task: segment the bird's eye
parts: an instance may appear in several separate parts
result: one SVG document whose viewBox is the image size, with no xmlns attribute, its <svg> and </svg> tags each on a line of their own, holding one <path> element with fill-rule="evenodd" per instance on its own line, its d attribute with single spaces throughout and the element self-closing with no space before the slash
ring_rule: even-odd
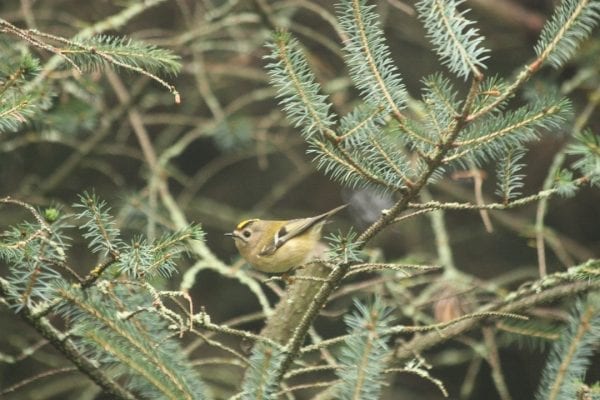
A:
<svg viewBox="0 0 600 400">
<path fill-rule="evenodd" d="M 252 234 L 250 230 L 244 230 L 242 233 L 242 234 L 245 238 L 249 238 L 251 235 Z"/>
</svg>

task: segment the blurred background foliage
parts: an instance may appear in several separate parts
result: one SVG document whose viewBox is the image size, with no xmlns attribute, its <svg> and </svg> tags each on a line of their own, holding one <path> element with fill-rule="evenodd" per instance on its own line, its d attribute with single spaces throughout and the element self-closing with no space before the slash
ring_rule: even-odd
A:
<svg viewBox="0 0 600 400">
<path fill-rule="evenodd" d="M 40 207 L 55 206 L 68 212 L 80 192 L 92 189 L 111 205 L 124 236 L 142 232 L 156 238 L 157 230 L 174 227 L 157 201 L 155 181 L 133 127 L 143 125 L 173 196 L 189 220 L 202 224 L 209 248 L 234 268 L 243 267 L 230 239 L 222 235 L 246 217 L 299 217 L 320 213 L 342 203 L 350 203 L 350 211 L 335 218 L 334 228 L 364 227 L 392 204 L 392 199 L 365 191 L 345 190 L 316 171 L 298 130 L 290 126 L 279 107 L 265 70 L 266 43 L 273 27 L 284 27 L 299 38 L 311 64 L 338 112 L 345 115 L 357 99 L 341 57 L 341 40 L 333 3 L 307 0 L 187 0 L 151 1 L 1 0 L 0 17 L 14 24 L 69 38 L 85 28 L 140 5 L 143 10 L 119 26 L 107 26 L 106 34 L 135 38 L 171 50 L 182 58 L 180 74 L 165 77 L 181 94 L 181 103 L 176 105 L 173 95 L 148 77 L 128 72 L 90 70 L 79 73 L 65 67 L 48 71 L 47 101 L 38 117 L 0 136 L 0 196 L 10 195 Z M 479 213 L 447 212 L 446 222 L 457 268 L 476 277 L 515 286 L 538 275 L 534 226 L 536 207 L 532 205 L 520 209 L 490 213 L 494 232 L 487 232 Z M 544 21 L 555 6 L 554 0 L 469 0 L 463 5 L 472 9 L 468 16 L 476 21 L 492 52 L 486 75 L 509 76 L 534 56 L 532 49 Z M 547 264 L 550 273 L 600 255 L 600 198 L 596 189 L 583 189 L 576 197 L 552 199 L 547 213 Z M 375 2 L 394 59 L 412 98 L 420 98 L 421 78 L 440 69 L 410 0 L 380 0 Z M 522 96 L 558 89 L 573 100 L 576 118 L 594 132 L 600 131 L 600 39 L 597 29 L 573 60 L 559 71 L 545 69 L 528 84 Z M 394 226 L 371 242 L 368 251 L 388 261 L 436 263 L 437 255 L 429 218 L 422 216 Z M 258 304 L 248 290 L 229 278 L 207 270 L 201 272 L 189 294 L 219 322 L 257 312 Z M 436 366 L 436 376 L 446 383 L 450 393 L 459 394 L 465 375 L 475 371 L 470 398 L 498 398 L 486 364 L 475 367 L 462 347 L 449 344 L 429 361 Z M 514 399 L 530 399 L 537 385 L 545 354 L 507 339 L 500 351 L 505 376 Z M 533 194 L 541 188 L 554 154 L 566 144 L 572 131 L 546 137 L 530 146 L 526 158 L 524 195 Z M 36 387 L 13 394 L 11 398 L 59 398 L 71 388 L 80 388 L 81 398 L 93 398 L 95 391 L 86 379 L 74 374 L 40 381 Z M 0 363 L 0 383 L 10 385 L 48 366 L 62 365 L 63 361 L 50 348 L 14 365 Z M 0 312 L 0 352 L 7 353 L 40 340 L 4 307 Z M 439 200 L 474 200 L 474 178 L 450 174 L 430 188 L 430 195 Z M 409 376 L 399 376 L 387 390 L 389 398 L 441 398 L 437 389 Z M 327 317 L 318 320 L 317 328 L 326 337 L 344 332 L 340 314 L 351 305 L 350 296 L 341 296 L 328 305 Z M 19 57 L 27 44 L 0 33 L 0 52 L 3 58 Z M 82 243 L 72 243 L 80 271 L 85 271 L 96 261 Z M 3 228 L 27 218 L 25 213 L 8 207 L 0 207 L 0 223 Z M 493 167 L 479 171 L 484 196 L 494 198 L 495 183 Z M 29 49 L 45 64 L 53 55 L 38 48 Z M 259 331 L 261 322 L 252 322 L 244 328 Z M 204 374 L 219 382 L 208 367 Z M 431 304 L 414 305 L 430 311 Z M 165 288 L 177 285 L 166 281 Z"/>
</svg>

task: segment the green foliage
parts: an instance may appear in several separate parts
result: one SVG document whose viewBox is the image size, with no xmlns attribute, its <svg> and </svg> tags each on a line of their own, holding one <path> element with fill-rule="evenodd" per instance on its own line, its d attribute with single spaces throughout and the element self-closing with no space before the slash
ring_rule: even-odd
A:
<svg viewBox="0 0 600 400">
<path fill-rule="evenodd" d="M 2 62 L 0 65 L 0 75 L 2 78 L 2 95 L 5 96 L 6 94 L 5 90 L 12 85 L 18 86 L 22 86 L 30 80 L 37 76 L 41 69 L 40 64 L 38 59 L 34 57 L 27 51 L 14 49 L 4 37 L 0 42 L 0 47 L 4 53 L 6 52 L 7 57 L 3 58 Z"/>
<path fill-rule="evenodd" d="M 8 265 L 0 277 L 0 303 L 54 325 L 62 343 L 73 344 L 75 353 L 140 398 L 201 399 L 209 397 L 209 389 L 196 373 L 217 364 L 214 387 L 230 393 L 242 389 L 237 399 L 275 399 L 307 388 L 291 385 L 299 374 L 335 371 L 335 399 L 378 399 L 390 373 L 410 373 L 431 381 L 447 396 L 443 383 L 429 376 L 427 361 L 422 356 L 432 345 L 464 332 L 473 319 L 508 316 L 513 305 L 537 304 L 582 291 L 597 277 L 596 264 L 520 287 L 501 300 L 505 288 L 456 270 L 450 262 L 442 279 L 425 275 L 413 280 L 410 270 L 426 273 L 431 267 L 395 264 L 384 259 L 388 255 L 361 251 L 373 237 L 399 221 L 438 209 L 475 210 L 489 205 L 430 201 L 421 191 L 453 168 L 481 166 L 498 169 L 498 192 L 505 204 L 489 204 L 494 210 L 526 204 L 555 194 L 572 195 L 586 183 L 600 184 L 598 137 L 586 130 L 568 150 L 577 160 L 558 173 L 555 187 L 521 199 L 524 149 L 544 134 L 563 131 L 571 112 L 570 102 L 555 95 L 509 103 L 544 61 L 562 66 L 599 18 L 598 0 L 565 1 L 545 29 L 537 49 L 539 57 L 513 78 L 483 77 L 488 50 L 460 0 L 420 0 L 416 7 L 442 66 L 448 66 L 450 76 L 438 72 L 423 79 L 421 99 L 410 99 L 393 58 L 373 2 L 366 0 L 342 0 L 336 9 L 339 24 L 331 23 L 343 40 L 344 60 L 360 100 L 344 104 L 353 89 L 333 89 L 337 114 L 318 81 L 312 65 L 323 65 L 319 51 L 308 53 L 289 32 L 277 31 L 269 45 L 269 76 L 288 119 L 301 130 L 317 168 L 342 185 L 386 192 L 395 205 L 381 207 L 372 200 L 364 201 L 376 221 L 360 234 L 352 229 L 329 236 L 330 251 L 322 266 L 312 265 L 298 271 L 297 280 L 277 293 L 292 312 L 283 314 L 285 329 L 255 275 L 229 268 L 202 242 L 204 234 L 199 226 L 186 226 L 182 202 L 198 211 L 233 220 L 235 211 L 197 196 L 198 184 L 241 158 L 229 150 L 244 149 L 244 158 L 255 138 L 268 153 L 283 143 L 278 112 L 260 121 L 231 111 L 244 102 L 221 103 L 221 94 L 236 98 L 250 83 L 226 93 L 228 80 L 251 76 L 252 85 L 265 79 L 250 69 L 252 59 L 243 53 L 244 68 L 228 71 L 225 50 L 245 47 L 246 22 L 257 23 L 256 10 L 272 25 L 282 25 L 320 44 L 332 42 L 290 17 L 302 15 L 292 6 L 257 1 L 251 13 L 244 2 L 228 1 L 200 27 L 172 40 L 194 58 L 185 72 L 193 73 L 200 98 L 191 98 L 184 111 L 208 108 L 216 118 L 213 124 L 202 116 L 162 115 L 166 101 L 153 93 L 145 95 L 143 82 L 114 108 L 102 95 L 107 86 L 99 73 L 87 78 L 55 69 L 96 70 L 110 66 L 139 73 L 176 90 L 153 74 L 176 74 L 181 66 L 172 52 L 134 40 L 107 36 L 64 38 L 15 27 L 0 19 L 0 31 L 24 42 L 19 46 L 0 40 L 4 56 L 0 61 L 0 134 L 27 130 L 39 140 L 40 132 L 60 135 L 60 144 L 77 147 L 63 167 L 90 166 L 87 153 L 126 155 L 147 174 L 147 186 L 127 205 L 136 211 L 135 221 L 114 218 L 108 204 L 92 192 L 82 195 L 73 216 L 53 208 L 32 212 L 36 221 L 10 227 L 0 235 L 0 261 Z M 201 271 L 208 269 L 247 286 L 263 308 L 267 326 L 260 335 L 238 328 L 250 320 L 242 316 L 228 325 L 213 322 L 196 295 Z M 396 271 L 365 282 L 370 289 L 409 305 L 401 310 L 414 326 L 392 324 L 391 311 L 378 296 L 370 306 L 356 302 L 357 312 L 344 317 L 349 335 L 319 340 L 320 326 L 306 335 L 328 300 L 364 289 L 363 283 L 336 291 L 348 276 Z M 187 146 L 210 132 L 218 149 L 228 153 L 193 178 L 182 154 L 197 149 Z M 533 321 L 509 328 L 529 338 L 527 344 L 543 343 L 556 331 Z M 67 221 L 80 228 L 71 230 L 98 259 L 92 266 L 70 253 Z M 474 291 L 478 300 L 491 295 L 498 299 L 466 315 L 453 285 L 463 293 Z M 576 350 L 565 382 L 580 379 L 589 359 L 590 340 L 583 351 Z M 187 271 L 178 291 L 160 290 L 160 285 L 177 285 L 164 281 L 186 266 L 181 261 L 191 248 L 195 265 Z M 451 238 L 438 223 L 434 228 L 440 253 L 451 262 Z M 230 344 L 251 339 L 255 343 L 250 360 Z M 288 182 L 266 194 L 264 204 L 274 204 L 289 188 Z M 433 303 L 435 308 L 448 307 L 439 323 L 433 323 L 425 307 Z M 292 147 L 285 155 L 304 172 L 309 170 Z M 390 341 L 415 333 L 409 344 L 390 351 Z M 26 46 L 44 54 L 51 60 L 41 68 Z M 573 333 L 557 354 L 566 354 L 570 343 L 582 344 Z M 218 50 L 219 62 L 210 66 L 203 55 Z M 548 387 L 564 369 L 549 367 Z M 143 222 L 150 236 L 129 235 Z M 479 334 L 464 344 L 480 351 Z M 541 298 L 562 285 L 571 292 Z M 502 374 L 492 358 L 496 350 L 488 344 L 491 368 Z M 238 371 L 229 375 L 227 368 L 246 368 L 241 385 Z M 260 96 L 246 98 L 261 101 L 273 91 L 260 88 Z M 40 200 L 63 192 L 41 189 Z M 177 338 L 197 338 L 184 350 Z M 322 5 L 310 3 L 301 13 L 318 11 Z M 27 195 L 39 186 L 23 180 Z M 115 143 L 107 143 L 108 131 L 115 131 Z M 153 134 L 166 125 L 158 136 L 145 135 L 144 126 Z M 198 364 L 187 359 L 198 350 Z M 162 0 L 133 4 L 142 8 Z M 334 19 L 323 5 L 324 20 Z M 182 11 L 196 7 L 181 1 Z M 113 168 L 128 170 L 129 165 L 118 163 Z M 220 40 L 233 32 L 231 44 Z M 472 80 L 468 87 L 455 77 Z M 180 227 L 163 234 L 163 227 Z M 430 191 L 434 197 L 446 186 Z M 273 172 L 282 164 L 268 164 Z M 581 312 L 577 330 L 584 326 Z M 309 356 L 321 350 L 323 358 Z M 220 79 L 211 81 L 214 70 Z M 335 83 L 350 81 L 342 76 Z M 220 32 L 210 40 L 210 31 Z M 119 120 L 129 116 L 129 125 Z"/>
<path fill-rule="evenodd" d="M 17 312 L 23 306 L 33 306 L 37 303 L 47 301 L 52 298 L 52 292 L 51 283 L 60 277 L 53 264 L 57 257 L 54 247 L 42 240 L 29 238 L 39 236 L 39 227 L 33 224 L 24 223 L 3 233 L 3 240 L 0 246 L 0 257 L 9 264 L 20 266 L 11 270 L 7 280 L 11 285 Z"/>
<path fill-rule="evenodd" d="M 43 214 L 45 221 L 49 223 L 52 223 L 57 221 L 60 215 L 60 210 L 57 208 L 53 207 L 49 207 L 49 208 L 44 209 Z"/>
<path fill-rule="evenodd" d="M 11 131 L 15 131 L 24 123 L 38 112 L 39 109 L 34 96 L 22 96 L 0 104 L 0 132 Z"/>
<path fill-rule="evenodd" d="M 526 149 L 516 147 L 508 150 L 504 158 L 499 161 L 496 172 L 497 178 L 497 189 L 495 193 L 502 198 L 505 205 L 510 200 L 519 196 L 522 194 L 519 190 L 524 186 L 523 179 L 525 175 L 519 173 L 525 165 L 525 164 L 521 162 L 526 153 Z"/>
<path fill-rule="evenodd" d="M 61 265 L 65 260 L 65 253 L 68 249 L 70 240 L 63 232 L 68 226 L 66 217 L 61 217 L 53 222 L 51 229 L 40 221 L 32 222 L 24 222 L 18 225 L 11 227 L 0 235 L 0 259 L 9 266 L 7 280 L 11 286 L 12 305 L 18 311 L 23 307 L 32 307 L 51 300 L 53 296 L 52 283 L 62 277 L 56 265 Z"/>
<path fill-rule="evenodd" d="M 314 140 L 310 142 L 309 154 L 313 154 L 317 168 L 327 174 L 332 179 L 352 188 L 361 187 L 367 187 L 382 191 L 395 191 L 404 187 L 404 179 L 398 179 L 412 176 L 412 167 L 403 155 L 402 143 L 398 141 L 398 136 L 391 133 L 385 135 L 381 108 L 371 108 L 367 106 L 361 106 L 342 118 L 340 125 L 343 141 L 337 144 L 329 141 Z"/>
<path fill-rule="evenodd" d="M 17 311 L 26 307 L 30 310 L 38 307 L 62 316 L 69 330 L 69 338 L 74 341 L 81 356 L 91 359 L 110 376 L 127 382 L 127 387 L 144 398 L 173 399 L 208 399 L 208 391 L 188 361 L 178 342 L 173 339 L 173 331 L 181 335 L 188 327 L 181 316 L 159 305 L 161 293 L 139 278 L 151 278 L 158 275 L 169 276 L 176 271 L 176 259 L 187 250 L 187 241 L 202 240 L 204 235 L 200 227 L 194 226 L 164 235 L 154 242 L 142 237 L 133 240 L 131 245 L 125 244 L 107 203 L 93 194 L 85 193 L 74 207 L 81 211 L 76 215 L 60 214 L 56 208 L 48 208 L 43 216 L 34 212 L 36 223 L 23 223 L 9 229 L 0 236 L 0 259 L 8 264 L 8 275 L 6 279 L 10 289 L 6 291 L 8 303 Z M 125 271 L 132 280 L 110 280 L 101 275 L 104 270 L 97 267 L 84 278 L 79 278 L 70 267 L 69 239 L 63 232 L 73 220 L 78 222 L 91 251 L 109 258 L 119 271 Z M 75 283 L 64 277 L 63 272 L 70 272 Z M 52 220 L 51 225 L 47 225 L 48 218 Z M 108 260 L 102 265 L 109 266 Z"/>
<path fill-rule="evenodd" d="M 301 127 L 303 135 L 307 138 L 311 138 L 315 134 L 323 135 L 334 124 L 335 116 L 329 110 L 331 105 L 327 100 L 327 96 L 320 94 L 321 89 L 303 53 L 297 40 L 291 37 L 289 33 L 280 31 L 274 34 L 273 42 L 267 45 L 271 50 L 271 54 L 265 58 L 271 61 L 267 66 L 271 80 L 271 84 L 277 88 L 280 103 L 292 124 L 297 127 Z"/>
<path fill-rule="evenodd" d="M 169 277 L 177 271 L 176 262 L 181 255 L 187 252 L 187 241 L 192 240 L 204 240 L 204 233 L 199 225 L 191 225 L 181 230 L 171 233 L 165 233 L 161 238 L 151 241 L 143 237 L 135 237 L 129 245 L 123 241 L 119 230 L 107 204 L 93 193 L 85 193 L 80 198 L 80 202 L 73 207 L 82 211 L 75 217 L 83 223 L 78 227 L 86 232 L 82 236 L 89 240 L 89 246 L 92 252 L 106 256 L 110 255 L 114 260 L 118 271 L 126 273 L 133 278 L 143 278 L 150 279 L 158 276 Z"/>
<path fill-rule="evenodd" d="M 172 233 L 166 233 L 160 238 L 154 241 L 141 237 L 134 238 L 130 244 L 122 247 L 120 256 L 118 257 L 117 267 L 120 272 L 124 272 L 133 278 L 143 278 L 150 279 L 156 276 L 161 276 L 167 278 L 177 271 L 177 262 L 179 257 L 187 252 L 186 242 L 189 240 L 203 240 L 204 234 L 199 226 L 192 225 L 182 230 Z"/>
<path fill-rule="evenodd" d="M 98 35 L 90 38 L 68 41 L 68 46 L 61 52 L 84 70 L 95 70 L 102 69 L 109 64 L 128 69 L 135 68 L 147 71 L 153 74 L 164 73 L 175 76 L 181 68 L 179 61 L 180 57 L 165 49 L 136 40 L 128 38 L 121 38 L 105 35 Z"/>
<path fill-rule="evenodd" d="M 168 399 L 208 399 L 206 387 L 188 362 L 185 355 L 177 342 L 172 339 L 170 330 L 163 318 L 148 307 L 154 299 L 138 287 L 113 287 L 106 285 L 86 290 L 85 294 L 63 282 L 56 281 L 55 294 L 64 301 L 60 311 L 64 318 L 70 321 L 71 335 L 76 339 L 84 354 L 97 362 L 115 378 L 127 378 L 128 388 L 145 398 Z"/>
<path fill-rule="evenodd" d="M 538 56 L 546 55 L 547 62 L 557 69 L 565 64 L 574 54 L 582 40 L 588 37 L 600 18 L 600 2 L 596 0 L 587 0 L 583 1 L 573 0 L 563 0 L 550 19 L 545 25 L 540 35 L 540 39 L 535 46 L 535 50 Z"/>
<path fill-rule="evenodd" d="M 411 204 L 419 198 L 421 189 L 438 179 L 450 168 L 468 168 L 498 162 L 498 194 L 503 197 L 503 205 L 494 204 L 492 208 L 510 207 L 522 200 L 522 204 L 554 194 L 574 194 L 582 184 L 567 170 L 562 172 L 555 188 L 521 199 L 525 147 L 545 134 L 560 133 L 572 114 L 572 104 L 554 92 L 528 99 L 518 104 L 509 103 L 545 60 L 555 54 L 572 55 L 565 49 L 589 34 L 589 28 L 582 29 L 582 24 L 591 27 L 597 22 L 596 3 L 581 1 L 588 13 L 554 32 L 550 26 L 544 31 L 552 37 L 536 61 L 526 66 L 515 78 L 484 77 L 483 72 L 489 52 L 483 45 L 483 38 L 462 9 L 463 1 L 420 0 L 417 9 L 440 60 L 456 76 L 471 81 L 469 87 L 460 87 L 440 72 L 424 79 L 422 101 L 405 113 L 408 98 L 374 11 L 375 7 L 364 0 L 343 0 L 337 7 L 338 20 L 343 31 L 345 62 L 362 102 L 338 120 L 330 111 L 331 105 L 320 92 L 320 87 L 297 43 L 289 34 L 279 34 L 269 46 L 272 50 L 268 69 L 290 122 L 301 129 L 317 168 L 334 180 L 352 188 L 368 188 L 391 193 L 397 200 L 393 208 L 386 211 L 360 235 L 339 233 L 330 237 L 330 263 L 338 263 L 338 271 L 361 260 L 360 250 L 377 232 L 404 217 L 400 213 L 414 206 L 416 215 L 439 208 L 460 209 L 461 204 L 445 204 L 432 201 L 430 210 Z M 343 381 L 337 389 L 336 398 L 378 398 L 386 364 L 386 337 L 364 308 L 361 316 L 347 320 L 352 330 L 346 339 L 338 375 Z M 430 380 L 446 393 L 441 382 L 430 377 L 420 361 L 390 370 L 413 373 Z M 595 144 L 587 138 L 585 146 L 580 147 L 580 160 L 586 160 Z M 503 386 L 501 372 L 495 371 L 495 384 Z M 475 209 L 475 204 L 467 204 L 464 208 Z M 579 166 L 596 164 L 580 161 Z M 556 13 L 567 13 L 563 8 Z"/>
<path fill-rule="evenodd" d="M 359 262 L 362 260 L 362 255 L 360 249 L 360 242 L 357 241 L 358 234 L 352 229 L 345 234 L 339 231 L 337 234 L 331 233 L 326 239 L 329 244 L 328 258 L 340 263 Z"/>
<path fill-rule="evenodd" d="M 250 365 L 248 369 L 242 385 L 243 395 L 243 400 L 274 400 L 278 398 L 277 392 L 279 391 L 278 376 L 284 354 L 282 350 L 264 342 L 259 342 L 253 348 L 252 355 L 250 359 Z"/>
<path fill-rule="evenodd" d="M 334 126 L 335 116 L 329 112 L 330 107 L 297 44 L 287 33 L 279 33 L 271 47 L 269 71 L 290 120 L 302 129 L 317 167 L 334 180 L 352 188 L 370 187 L 383 192 L 396 192 L 404 190 L 426 173 L 430 182 L 440 178 L 448 165 L 460 167 L 511 158 L 511 152 L 538 138 L 543 131 L 557 131 L 572 113 L 570 101 L 551 95 L 537 98 L 529 104 L 501 113 L 508 97 L 496 98 L 509 86 L 498 77 L 483 80 L 471 99 L 472 115 L 483 114 L 457 130 L 457 120 L 465 104 L 458 97 L 459 92 L 449 80 L 438 73 L 424 80 L 423 104 L 425 115 L 422 119 L 407 118 L 400 111 L 406 100 L 400 77 L 391 60 L 383 35 L 378 26 L 373 8 L 364 1 L 342 1 L 338 8 L 340 23 L 349 39 L 344 43 L 351 75 L 365 102 L 340 119 L 338 127 Z M 441 59 L 446 59 L 451 71 L 464 78 L 472 74 L 481 79 L 479 68 L 483 66 L 487 51 L 480 46 L 482 39 L 461 12 L 457 11 L 460 2 L 421 1 L 418 5 L 420 14 L 434 42 L 445 45 L 438 48 Z M 416 150 L 420 155 L 431 156 L 437 152 L 439 144 L 449 140 L 454 140 L 441 163 L 433 170 L 425 157 L 411 157 L 410 150 Z M 501 177 L 506 202 L 516 198 L 519 179 L 507 174 Z"/>
<path fill-rule="evenodd" d="M 89 239 L 89 247 L 93 253 L 99 253 L 103 256 L 118 254 L 124 245 L 120 237 L 120 232 L 114 219 L 110 212 L 110 208 L 104 200 L 100 200 L 94 193 L 85 192 L 84 194 L 79 196 L 80 202 L 73 205 L 74 208 L 81 210 L 76 216 L 77 220 L 82 220 L 82 224 L 78 227 L 82 230 L 86 231 L 83 235 L 84 238 Z"/>
<path fill-rule="evenodd" d="M 536 396 L 536 400 L 550 400 L 575 398 L 580 385 L 580 381 L 590 366 L 594 349 L 600 341 L 600 299 L 597 293 L 591 293 L 584 302 L 579 300 L 571 312 L 569 323 L 558 342 L 553 346 L 542 375 L 542 379 Z"/>
<path fill-rule="evenodd" d="M 26 122 L 31 119 L 34 115 L 42 110 L 47 103 L 45 97 L 38 92 L 29 92 L 26 88 L 27 83 L 40 72 L 39 60 L 26 51 L 20 52 L 12 48 L 8 42 L 4 40 L 0 40 L 0 51 L 4 55 L 0 61 L 0 102 L 0 133 L 11 131 L 16 131 Z"/>
<path fill-rule="evenodd" d="M 570 197 L 574 196 L 577 190 L 577 186 L 574 182 L 573 172 L 567 169 L 562 169 L 557 172 L 554 181 L 554 187 L 558 190 L 558 194 L 563 197 Z"/>
<path fill-rule="evenodd" d="M 506 98 L 496 104 L 499 95 L 508 89 L 508 84 L 505 80 L 498 76 L 492 76 L 490 77 L 486 77 L 481 84 L 479 92 L 475 98 L 473 104 L 473 113 L 478 113 L 490 107 L 494 107 L 492 111 L 503 110 L 508 102 Z"/>
<path fill-rule="evenodd" d="M 75 96 L 64 102 L 59 102 L 52 98 L 52 88 L 46 86 L 48 81 L 40 79 L 41 68 L 39 59 L 31 54 L 28 49 L 18 47 L 4 36 L 0 42 L 0 51 L 3 55 L 0 66 L 0 133 L 11 131 L 16 132 L 27 122 L 35 122 L 60 134 L 78 133 L 83 127 L 89 130 L 95 129 L 97 113 L 86 101 L 82 101 Z M 86 70 L 96 70 L 104 68 L 109 65 L 145 75 L 167 87 L 171 92 L 178 94 L 175 89 L 155 75 L 161 73 L 175 75 L 180 69 L 179 57 L 168 50 L 135 40 L 104 35 L 94 36 L 90 38 L 76 38 L 71 40 L 34 30 L 22 30 L 1 19 L 0 23 L 8 32 L 43 50 L 60 54 L 67 67 Z M 73 92 L 86 92 L 80 88 L 73 89 L 82 84 L 81 82 L 71 85 Z"/>
<path fill-rule="evenodd" d="M 392 59 L 382 31 L 378 22 L 378 16 L 375 12 L 375 5 L 368 5 L 366 0 L 342 0 L 338 6 L 339 24 L 349 38 L 344 44 L 345 58 L 351 76 L 364 101 L 373 107 L 382 107 L 388 112 L 397 112 L 405 107 L 407 94 L 399 73 Z"/>
<path fill-rule="evenodd" d="M 428 77 L 423 80 L 424 87 L 423 92 L 423 102 L 425 106 L 426 116 L 424 123 L 426 128 L 424 131 L 428 133 L 429 143 L 435 143 L 442 139 L 447 133 L 448 126 L 452 126 L 455 122 L 456 117 L 460 114 L 461 101 L 458 97 L 458 92 L 449 79 L 439 73 Z M 422 145 L 419 147 L 425 151 L 430 151 L 432 146 L 425 147 Z M 422 143 L 426 145 L 427 141 Z"/>
<path fill-rule="evenodd" d="M 557 131 L 572 113 L 571 103 L 566 99 L 556 99 L 552 97 L 543 97 L 531 104 L 519 108 L 515 111 L 508 111 L 502 114 L 499 113 L 477 121 L 467 128 L 456 143 L 458 145 L 456 149 L 449 153 L 448 160 L 464 163 L 467 155 L 478 164 L 482 164 L 488 161 L 500 158 L 513 148 L 521 146 L 538 138 L 543 130 L 550 131 Z"/>
<path fill-rule="evenodd" d="M 0 132 L 17 132 L 28 125 L 36 130 L 63 136 L 73 135 L 92 130 L 97 126 L 98 113 L 90 99 L 89 91 L 98 91 L 97 87 L 84 77 L 77 82 L 65 83 L 64 87 L 69 95 L 57 100 L 54 95 L 55 89 L 45 82 L 36 82 L 41 71 L 39 59 L 30 54 L 27 49 L 19 49 L 3 39 L 0 43 L 0 51 L 7 56 L 0 59 L 0 95 L 3 99 L 0 103 Z"/>
<path fill-rule="evenodd" d="M 380 298 L 376 297 L 372 304 L 366 306 L 355 299 L 354 304 L 358 311 L 344 317 L 349 333 L 339 356 L 340 369 L 337 373 L 343 383 L 338 389 L 336 398 L 344 400 L 358 399 L 365 400 L 375 400 L 380 398 L 381 391 L 383 384 L 383 373 L 389 361 L 390 351 L 388 344 L 389 336 L 382 332 L 392 323 L 391 309 L 383 304 Z"/>
<path fill-rule="evenodd" d="M 569 154 L 579 158 L 573 163 L 573 167 L 581 174 L 588 179 L 593 186 L 600 186 L 600 135 L 592 133 L 589 129 L 580 133 L 575 136 L 575 143 L 571 144 L 567 150 L 567 154 Z"/>
<path fill-rule="evenodd" d="M 419 15 L 439 57 L 452 73 L 465 79 L 473 75 L 477 76 L 481 75 L 480 68 L 485 68 L 484 62 L 488 57 L 489 50 L 481 46 L 484 37 L 480 36 L 477 29 L 472 27 L 474 23 L 465 17 L 466 11 L 459 11 L 458 8 L 465 0 L 421 0 L 416 5 Z"/>
</svg>

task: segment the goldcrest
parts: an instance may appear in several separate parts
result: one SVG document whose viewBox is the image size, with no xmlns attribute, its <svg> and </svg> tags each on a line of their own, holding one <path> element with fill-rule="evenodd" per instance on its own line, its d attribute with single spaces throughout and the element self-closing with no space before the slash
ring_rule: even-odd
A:
<svg viewBox="0 0 600 400">
<path fill-rule="evenodd" d="M 240 222 L 233 232 L 225 234 L 232 237 L 239 252 L 243 258 L 257 270 L 268 273 L 284 273 L 295 267 L 302 265 L 309 261 L 320 240 L 322 227 L 328 218 L 348 205 L 342 205 L 327 212 L 313 217 L 288 220 L 270 220 L 250 219 Z"/>
</svg>

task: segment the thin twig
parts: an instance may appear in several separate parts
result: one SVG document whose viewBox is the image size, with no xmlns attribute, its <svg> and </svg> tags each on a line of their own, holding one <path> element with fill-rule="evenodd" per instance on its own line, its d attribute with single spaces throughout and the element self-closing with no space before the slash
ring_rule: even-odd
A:
<svg viewBox="0 0 600 400">
<path fill-rule="evenodd" d="M 512 313 L 567 296 L 571 296 L 577 294 L 600 289 L 600 282 L 576 280 L 577 271 L 581 269 L 589 269 L 591 265 L 598 265 L 597 259 L 576 267 L 572 267 L 568 273 L 557 273 L 549 276 L 524 289 L 513 292 L 502 300 L 482 306 L 477 312 L 495 311 Z M 438 331 L 424 334 L 416 337 L 402 346 L 396 352 L 396 357 L 403 359 L 413 357 L 414 353 L 433 346 L 476 327 L 477 319 L 468 319 Z"/>
<path fill-rule="evenodd" d="M 193 318 L 194 325 L 212 331 L 226 334 L 240 337 L 248 340 L 257 341 L 261 341 L 267 343 L 275 348 L 282 348 L 281 345 L 267 337 L 261 335 L 257 335 L 247 331 L 231 328 L 225 325 L 221 325 L 212 323 L 209 316 L 204 310 L 199 313 L 194 315 Z"/>
<path fill-rule="evenodd" d="M 486 348 L 486 359 L 492 370 L 492 377 L 499 395 L 502 400 L 511 400 L 512 398 L 508 389 L 502 370 L 496 342 L 494 329 L 490 327 L 483 327 L 482 331 Z"/>
<path fill-rule="evenodd" d="M 8 387 L 0 392 L 0 396 L 3 396 L 15 391 L 25 386 L 35 382 L 40 379 L 48 377 L 62 373 L 69 372 L 77 371 L 77 368 L 73 367 L 65 367 L 61 368 L 51 369 L 35 375 L 26 379 L 24 379 L 18 383 Z"/>
</svg>

